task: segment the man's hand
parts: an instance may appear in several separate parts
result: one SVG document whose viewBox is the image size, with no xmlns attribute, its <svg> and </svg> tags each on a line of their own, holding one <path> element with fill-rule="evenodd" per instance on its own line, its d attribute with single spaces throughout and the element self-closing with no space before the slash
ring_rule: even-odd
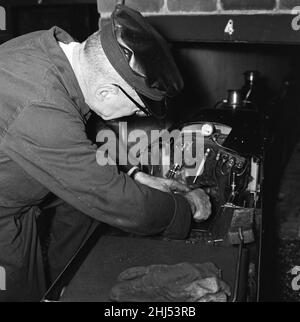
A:
<svg viewBox="0 0 300 322">
<path fill-rule="evenodd" d="M 152 188 L 165 192 L 175 192 L 186 193 L 190 191 L 190 189 L 185 185 L 174 180 L 156 177 L 147 174 L 142 172 L 138 172 L 135 176 L 135 180 L 142 184 L 146 185 Z"/>
<path fill-rule="evenodd" d="M 192 211 L 194 220 L 197 221 L 203 221 L 207 219 L 208 219 L 211 214 L 211 204 L 209 198 L 209 197 L 205 192 L 205 191 L 199 188 L 189 192 L 184 195 L 190 204 Z"/>
<path fill-rule="evenodd" d="M 185 185 L 175 180 L 168 179 L 156 177 L 147 174 L 143 172 L 138 172 L 135 176 L 135 180 L 142 184 L 146 185 L 152 188 L 165 192 L 174 192 L 180 193 L 184 195 L 188 201 L 192 209 L 193 217 L 195 221 L 202 221 L 207 219 L 211 214 L 211 204 L 208 196 L 205 191 L 199 188 L 192 191 Z"/>
</svg>

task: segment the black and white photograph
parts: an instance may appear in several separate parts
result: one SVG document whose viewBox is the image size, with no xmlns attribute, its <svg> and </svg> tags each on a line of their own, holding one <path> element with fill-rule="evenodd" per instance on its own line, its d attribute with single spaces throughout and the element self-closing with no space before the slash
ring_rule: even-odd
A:
<svg viewBox="0 0 300 322">
<path fill-rule="evenodd" d="M 206 302 L 249 303 L 300 302 L 300 0 L 0 0 L 0 302 L 34 302 L 41 303 L 74 302 L 99 302 L 98 317 L 114 319 L 199 319 Z"/>
</svg>

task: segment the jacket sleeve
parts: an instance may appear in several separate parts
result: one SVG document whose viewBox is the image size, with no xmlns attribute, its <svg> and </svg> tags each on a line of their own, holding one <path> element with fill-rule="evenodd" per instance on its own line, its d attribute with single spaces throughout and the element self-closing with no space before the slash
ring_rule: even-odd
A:
<svg viewBox="0 0 300 322">
<path fill-rule="evenodd" d="M 119 228 L 125 231 L 146 235 L 162 233 L 168 237 L 181 239 L 186 237 L 189 231 L 191 222 L 191 213 L 189 205 L 185 198 L 179 195 L 168 194 L 137 183 L 124 173 L 118 171 L 117 167 L 113 165 L 100 166 L 97 160 L 97 148 L 87 137 L 84 123 L 82 118 L 75 107 L 71 105 L 62 109 L 47 102 L 31 105 L 23 110 L 9 128 L 2 142 L 4 150 L 10 158 L 19 164 L 24 170 L 52 192 L 75 208 L 97 220 Z"/>
</svg>

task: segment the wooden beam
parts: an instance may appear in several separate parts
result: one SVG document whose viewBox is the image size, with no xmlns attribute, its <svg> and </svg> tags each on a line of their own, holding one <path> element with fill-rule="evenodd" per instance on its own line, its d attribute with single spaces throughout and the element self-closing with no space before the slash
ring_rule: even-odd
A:
<svg viewBox="0 0 300 322">
<path fill-rule="evenodd" d="M 173 42 L 233 42 L 259 43 L 288 44 L 300 44 L 300 31 L 293 30 L 292 26 L 292 22 L 295 16 L 288 14 L 279 14 L 273 15 L 267 14 L 245 15 L 222 15 L 199 15 L 149 16 L 148 18 L 152 25 L 165 36 L 166 39 Z M 225 28 L 231 19 L 233 22 L 233 27 L 234 31 L 232 35 L 224 32 Z"/>
</svg>

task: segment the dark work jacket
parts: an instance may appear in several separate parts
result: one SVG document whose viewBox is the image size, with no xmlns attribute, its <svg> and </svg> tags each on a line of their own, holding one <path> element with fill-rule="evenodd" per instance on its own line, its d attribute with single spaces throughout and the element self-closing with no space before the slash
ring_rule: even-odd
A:
<svg viewBox="0 0 300 322">
<path fill-rule="evenodd" d="M 96 159 L 96 146 L 87 138 L 85 125 L 90 108 L 85 104 L 83 95 L 71 66 L 64 53 L 58 45 L 58 41 L 68 43 L 74 40 L 61 29 L 55 27 L 47 31 L 35 32 L 12 40 L 0 46 L 0 217 L 38 212 L 40 204 L 51 192 L 85 214 L 97 220 L 130 232 L 141 234 L 152 234 L 163 233 L 168 237 L 183 238 L 187 235 L 191 221 L 190 207 L 184 197 L 179 195 L 167 194 L 140 184 L 118 170 L 116 166 L 98 166 Z"/>
</svg>

